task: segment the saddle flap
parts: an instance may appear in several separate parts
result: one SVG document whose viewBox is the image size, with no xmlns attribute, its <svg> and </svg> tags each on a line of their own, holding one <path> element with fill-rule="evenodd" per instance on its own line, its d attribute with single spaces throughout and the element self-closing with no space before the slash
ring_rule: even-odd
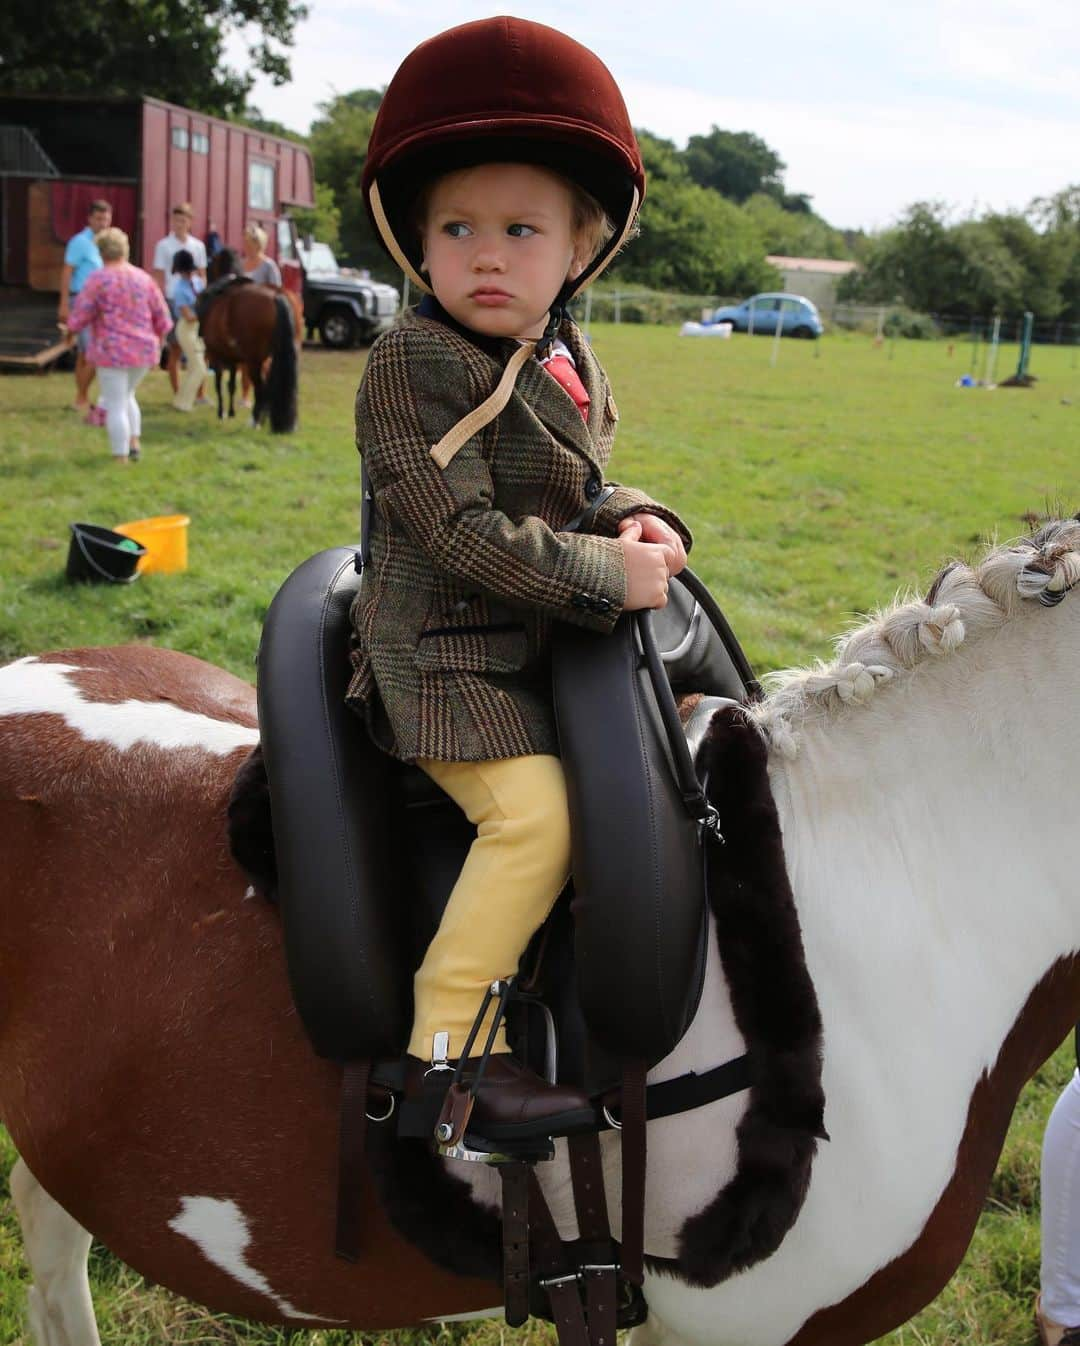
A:
<svg viewBox="0 0 1080 1346">
<path fill-rule="evenodd" d="M 290 984 L 300 1016 L 318 1054 L 335 1059 L 396 1057 L 405 1049 L 411 1021 L 411 985 L 399 970 L 410 965 L 405 901 L 396 853 L 391 761 L 372 744 L 361 720 L 344 703 L 350 665 L 345 656 L 349 607 L 360 584 L 353 548 L 334 548 L 310 557 L 282 584 L 267 613 L 259 654 L 258 699 L 260 730 L 270 792 L 281 907 Z"/>
<path fill-rule="evenodd" d="M 678 790 L 651 684 L 639 654 L 631 620 L 624 615 L 609 636 L 566 625 L 557 628 L 553 649 L 554 697 L 570 805 L 578 993 L 588 1029 L 604 1050 L 622 1058 L 644 1058 L 652 1064 L 667 1055 L 681 1038 L 695 1010 L 704 971 L 706 912 L 699 831 Z"/>
</svg>

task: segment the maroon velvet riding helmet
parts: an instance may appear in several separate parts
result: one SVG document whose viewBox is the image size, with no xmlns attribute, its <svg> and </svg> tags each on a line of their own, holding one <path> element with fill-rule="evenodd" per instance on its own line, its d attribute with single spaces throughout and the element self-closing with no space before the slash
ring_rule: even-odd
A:
<svg viewBox="0 0 1080 1346">
<path fill-rule="evenodd" d="M 618 86 L 605 65 L 590 50 L 553 28 L 518 18 L 501 16 L 467 23 L 430 38 L 405 58 L 385 92 L 370 139 L 363 177 L 365 206 L 383 246 L 416 285 L 427 292 L 430 288 L 420 273 L 421 245 L 408 214 L 420 190 L 441 174 L 486 162 L 525 162 L 552 169 L 578 184 L 602 205 L 615 225 L 615 236 L 580 277 L 565 287 L 562 302 L 584 287 L 606 265 L 632 225 L 645 192 L 645 176 L 639 148 Z"/>
</svg>

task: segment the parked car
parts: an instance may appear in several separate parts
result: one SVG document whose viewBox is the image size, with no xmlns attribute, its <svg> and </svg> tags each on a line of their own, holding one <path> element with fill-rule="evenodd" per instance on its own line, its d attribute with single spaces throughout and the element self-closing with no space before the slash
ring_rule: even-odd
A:
<svg viewBox="0 0 1080 1346">
<path fill-rule="evenodd" d="M 708 320 L 712 324 L 724 322 L 731 323 L 734 331 L 773 335 L 779 322 L 782 335 L 811 339 L 819 337 L 825 331 L 817 309 L 810 300 L 798 295 L 783 293 L 761 293 L 753 296 L 739 305 L 717 308 Z"/>
<path fill-rule="evenodd" d="M 308 338 L 317 329 L 324 344 L 339 349 L 349 348 L 358 342 L 369 342 L 392 325 L 398 312 L 400 294 L 393 286 L 366 278 L 340 267 L 330 245 L 313 240 L 309 246 L 299 245 L 297 252 L 303 271 L 303 309 Z"/>
</svg>

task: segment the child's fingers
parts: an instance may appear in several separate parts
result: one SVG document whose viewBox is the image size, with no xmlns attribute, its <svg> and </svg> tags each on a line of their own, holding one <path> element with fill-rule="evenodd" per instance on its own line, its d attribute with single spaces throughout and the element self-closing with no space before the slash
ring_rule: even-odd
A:
<svg viewBox="0 0 1080 1346">
<path fill-rule="evenodd" d="M 633 541 L 641 540 L 642 532 L 642 526 L 640 522 L 631 516 L 619 522 L 619 537 Z"/>
</svg>

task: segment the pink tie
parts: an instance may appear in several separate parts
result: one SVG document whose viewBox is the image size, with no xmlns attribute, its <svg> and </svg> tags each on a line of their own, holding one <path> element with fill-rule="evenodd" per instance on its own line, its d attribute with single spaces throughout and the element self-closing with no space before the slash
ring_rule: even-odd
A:
<svg viewBox="0 0 1080 1346">
<path fill-rule="evenodd" d="M 570 396 L 579 410 L 583 419 L 587 422 L 590 403 L 589 396 L 572 362 L 567 356 L 556 354 L 544 363 L 544 367 Z"/>
</svg>

